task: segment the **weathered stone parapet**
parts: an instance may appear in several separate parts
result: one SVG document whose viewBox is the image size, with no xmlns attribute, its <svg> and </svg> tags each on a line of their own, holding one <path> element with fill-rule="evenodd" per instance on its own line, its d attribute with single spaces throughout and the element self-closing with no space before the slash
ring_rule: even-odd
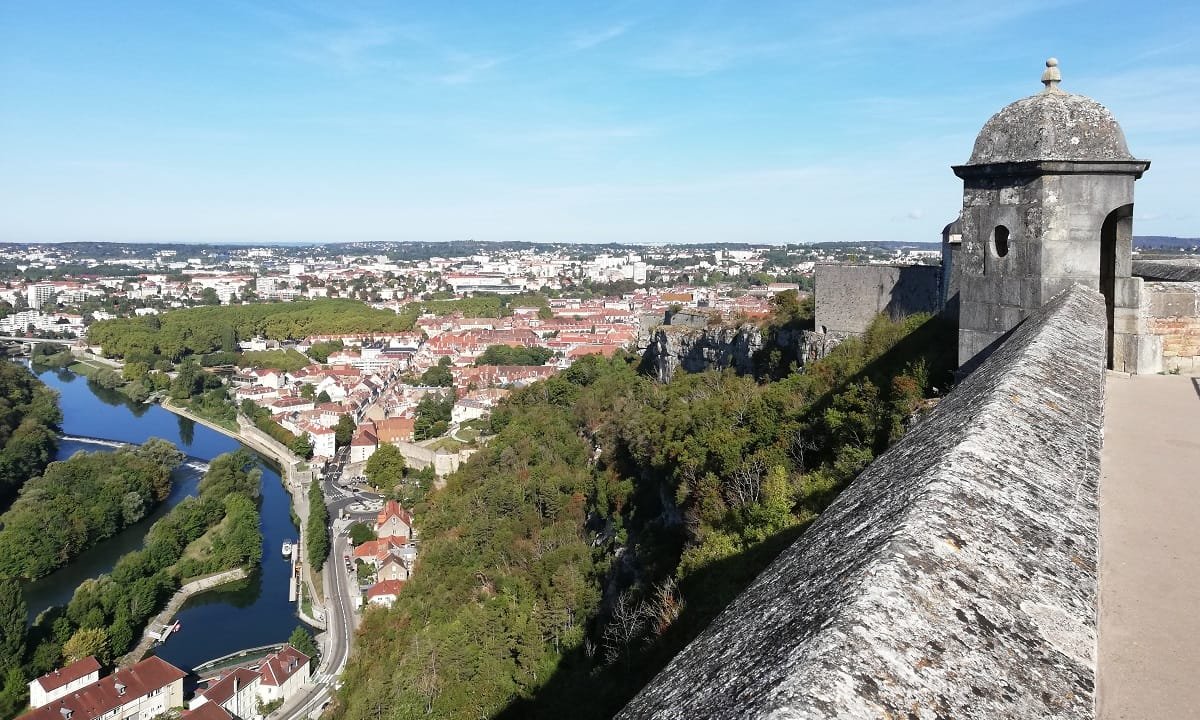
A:
<svg viewBox="0 0 1200 720">
<path fill-rule="evenodd" d="M 1162 368 L 1167 371 L 1192 373 L 1200 369 L 1200 281 L 1194 282 L 1145 282 L 1144 289 L 1145 301 L 1143 310 L 1146 332 L 1161 339 Z M 1200 278 L 1200 266 L 1196 275 Z"/>
<path fill-rule="evenodd" d="M 1179 258 L 1168 260 L 1133 260 L 1132 265 L 1132 274 L 1151 280 L 1177 282 L 1193 282 L 1200 281 L 1200 260 Z"/>
<path fill-rule="evenodd" d="M 851 484 L 820 518 L 619 714 L 619 718 L 1092 718 L 1096 627 L 1098 488 L 1105 366 L 1105 308 L 1100 293 L 1075 285 L 1034 313 L 930 414 Z"/>
</svg>

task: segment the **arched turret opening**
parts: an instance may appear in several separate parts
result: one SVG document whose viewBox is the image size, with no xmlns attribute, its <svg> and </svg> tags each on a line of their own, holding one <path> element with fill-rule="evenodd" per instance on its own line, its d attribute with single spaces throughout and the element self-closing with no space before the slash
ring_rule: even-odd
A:
<svg viewBox="0 0 1200 720">
<path fill-rule="evenodd" d="M 1116 290 L 1116 280 L 1118 276 L 1129 277 L 1132 251 L 1132 226 L 1133 204 L 1129 203 L 1114 210 L 1106 216 L 1101 228 L 1099 288 L 1105 299 L 1107 326 L 1106 336 L 1107 348 L 1107 366 L 1113 369 L 1114 327 L 1115 309 L 1117 305 Z"/>
</svg>

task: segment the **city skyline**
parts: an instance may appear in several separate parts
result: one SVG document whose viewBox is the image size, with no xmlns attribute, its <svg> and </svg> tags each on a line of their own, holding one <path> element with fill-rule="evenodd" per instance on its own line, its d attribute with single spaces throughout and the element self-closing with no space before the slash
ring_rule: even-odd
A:
<svg viewBox="0 0 1200 720">
<path fill-rule="evenodd" d="M 961 206 L 961 184 L 948 167 L 967 160 L 976 131 L 994 111 L 1037 90 L 1042 63 L 1049 54 L 1061 59 L 1064 89 L 1093 96 L 1115 113 L 1134 155 L 1154 162 L 1139 186 L 1135 234 L 1195 236 L 1197 221 L 1186 182 L 1200 170 L 1200 67 L 1193 59 L 1200 10 L 1169 2 L 1133 14 L 1115 3 L 919 3 L 900 9 L 869 3 L 839 13 L 795 5 L 619 5 L 601 10 L 517 5 L 401 10 L 366 3 L 353 6 L 224 2 L 201 5 L 8 6 L 0 16 L 0 242 L 121 241 L 241 243 L 448 240 L 659 243 L 704 242 L 932 241 Z"/>
</svg>

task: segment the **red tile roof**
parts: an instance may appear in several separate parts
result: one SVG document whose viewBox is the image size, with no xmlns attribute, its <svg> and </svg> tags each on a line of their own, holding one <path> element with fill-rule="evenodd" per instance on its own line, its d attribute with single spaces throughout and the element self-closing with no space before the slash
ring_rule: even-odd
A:
<svg viewBox="0 0 1200 720">
<path fill-rule="evenodd" d="M 370 588 L 367 593 L 369 599 L 381 596 L 390 595 L 394 596 L 398 594 L 406 583 L 401 580 L 386 580 L 377 583 Z"/>
<path fill-rule="evenodd" d="M 156 657 L 152 656 L 126 669 L 117 670 L 112 674 L 20 717 L 20 720 L 63 720 L 63 708 L 72 712 L 71 720 L 94 720 L 151 692 L 165 687 L 186 676 L 185 672 Z M 117 684 L 124 685 L 124 693 L 118 693 Z"/>
<path fill-rule="evenodd" d="M 75 662 L 37 678 L 37 681 L 44 691 L 49 693 L 74 681 L 100 670 L 100 665 L 92 655 Z"/>
<path fill-rule="evenodd" d="M 240 668 L 225 675 L 203 692 L 198 693 L 213 703 L 220 704 L 225 703 L 233 697 L 235 684 L 239 692 L 245 687 L 259 679 L 259 675 L 253 671 L 245 668 Z"/>
<path fill-rule="evenodd" d="M 378 514 L 376 524 L 377 528 L 385 524 L 390 517 L 397 517 L 406 525 L 411 528 L 413 523 L 413 517 L 411 513 L 402 507 L 398 501 L 388 499 L 383 508 Z"/>
<path fill-rule="evenodd" d="M 192 710 L 186 711 L 182 713 L 181 720 L 232 720 L 232 716 L 218 704 L 213 702 L 207 702 Z"/>
<path fill-rule="evenodd" d="M 280 651 L 267 657 L 260 668 L 260 673 L 263 685 L 279 686 L 284 684 L 292 675 L 302 671 L 307 672 L 309 657 L 289 645 L 285 645 Z"/>
</svg>

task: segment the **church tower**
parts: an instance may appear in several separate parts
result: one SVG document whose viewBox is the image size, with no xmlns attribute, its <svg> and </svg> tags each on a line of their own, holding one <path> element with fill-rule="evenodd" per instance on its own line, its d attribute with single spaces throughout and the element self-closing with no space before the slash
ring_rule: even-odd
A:
<svg viewBox="0 0 1200 720">
<path fill-rule="evenodd" d="M 1043 91 L 1010 104 L 988 120 L 977 137 L 969 162 L 952 169 L 964 181 L 963 208 L 960 220 L 961 244 L 955 251 L 947 287 L 958 292 L 959 365 L 968 365 L 1033 311 L 1076 282 L 1098 290 L 1106 297 L 1109 367 L 1130 372 L 1155 372 L 1161 362 L 1161 338 L 1140 333 L 1141 278 L 1131 277 L 1132 227 L 1134 183 L 1151 164 L 1130 155 L 1122 130 L 1109 110 L 1090 98 L 1062 91 L 1057 60 L 1050 58 L 1042 77 Z"/>
</svg>

